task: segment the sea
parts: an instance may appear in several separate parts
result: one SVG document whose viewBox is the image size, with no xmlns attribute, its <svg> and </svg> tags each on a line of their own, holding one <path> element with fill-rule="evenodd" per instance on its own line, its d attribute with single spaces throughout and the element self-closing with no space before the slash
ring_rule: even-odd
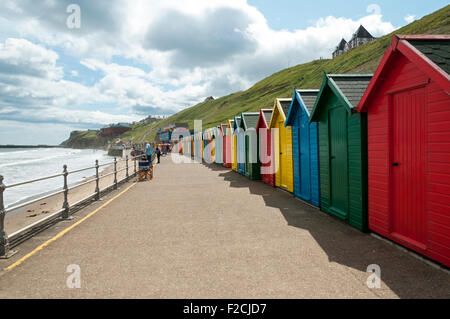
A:
<svg viewBox="0 0 450 319">
<path fill-rule="evenodd" d="M 85 149 L 85 150 L 62 148 L 0 148 L 0 173 L 4 178 L 3 184 L 9 185 L 46 176 L 58 174 L 63 172 L 63 165 L 66 164 L 69 171 L 71 171 L 95 165 L 95 160 L 99 159 L 99 164 L 109 163 L 113 161 L 112 157 L 108 156 L 106 151 Z M 6 208 L 14 206 L 30 199 L 62 189 L 63 185 L 63 176 L 51 179 L 6 189 L 4 193 L 4 203 Z M 69 186 L 79 183 L 86 177 L 95 176 L 95 169 L 92 169 L 78 173 L 69 174 L 68 179 Z M 101 168 L 102 171 L 106 166 Z"/>
</svg>

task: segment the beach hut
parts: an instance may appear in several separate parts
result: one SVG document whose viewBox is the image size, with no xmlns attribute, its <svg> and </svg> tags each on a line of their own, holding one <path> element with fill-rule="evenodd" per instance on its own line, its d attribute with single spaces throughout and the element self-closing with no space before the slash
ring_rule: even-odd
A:
<svg viewBox="0 0 450 319">
<path fill-rule="evenodd" d="M 188 148 L 188 155 L 191 156 L 192 156 L 193 151 L 192 148 L 192 136 L 190 135 L 185 138 L 186 140 L 186 141 Z"/>
<path fill-rule="evenodd" d="M 258 134 L 259 146 L 259 157 L 261 164 L 261 177 L 262 181 L 272 186 L 275 186 L 275 171 L 270 168 L 274 162 L 273 151 L 273 144 L 271 132 L 267 129 L 270 122 L 272 114 L 272 109 L 261 109 L 259 114 L 258 121 L 256 128 Z M 265 130 L 266 134 L 265 138 L 261 138 L 261 130 Z"/>
<path fill-rule="evenodd" d="M 269 130 L 278 129 L 275 131 L 274 146 L 275 176 L 275 186 L 280 187 L 288 191 L 293 193 L 293 174 L 292 151 L 292 126 L 285 126 L 286 116 L 288 113 L 292 99 L 290 98 L 277 98 L 275 100 L 271 119 L 269 125 Z"/>
<path fill-rule="evenodd" d="M 301 199 L 306 201 L 315 206 L 320 206 L 319 181 L 318 135 L 317 122 L 310 123 L 309 118 L 318 94 L 318 90 L 294 90 L 292 101 L 286 121 L 284 126 L 292 126 L 293 160 L 294 188 L 294 194 Z"/>
<path fill-rule="evenodd" d="M 180 145 L 181 145 L 182 151 L 181 153 L 184 155 L 186 154 L 187 150 L 185 143 L 185 142 L 184 138 L 181 138 L 177 144 Z"/>
<path fill-rule="evenodd" d="M 204 146 L 203 152 L 204 156 L 204 160 L 209 163 L 213 163 L 215 159 L 215 154 L 214 133 L 214 128 L 207 128 L 203 133 L 203 148 Z"/>
<path fill-rule="evenodd" d="M 191 143 L 191 156 L 193 159 L 195 152 L 195 142 L 194 144 L 195 138 L 194 139 L 195 134 L 194 131 L 192 131 L 190 132 L 191 136 L 190 135 Z"/>
<path fill-rule="evenodd" d="M 210 157 L 211 155 L 211 162 L 212 160 L 215 164 L 216 157 L 216 153 L 215 155 L 216 150 L 216 146 L 215 145 L 216 141 L 215 136 L 216 127 L 214 127 L 209 130 L 211 149 L 210 147 L 211 152 Z"/>
<path fill-rule="evenodd" d="M 234 118 L 233 120 L 229 120 L 229 124 L 232 136 L 231 146 L 232 160 L 232 170 L 237 171 L 237 137 L 234 133 L 234 129 L 235 123 Z"/>
<path fill-rule="evenodd" d="M 367 142 L 366 117 L 356 112 L 356 108 L 373 75 L 361 74 L 330 75 L 324 74 L 323 82 L 310 118 L 310 122 L 318 122 L 319 140 L 320 201 L 320 206 L 323 211 L 344 220 L 352 226 L 363 231 L 367 231 Z"/>
<path fill-rule="evenodd" d="M 185 156 L 190 155 L 190 138 L 189 136 L 185 136 L 184 138 L 183 136 L 183 144 L 184 152 L 183 152 Z"/>
<path fill-rule="evenodd" d="M 215 150 L 215 163 L 218 164 L 223 164 L 223 155 L 224 157 L 223 150 L 223 141 L 224 143 L 223 134 L 223 130 L 221 126 L 222 124 L 214 128 L 214 132 Z"/>
<path fill-rule="evenodd" d="M 241 114 L 241 127 L 244 132 L 244 171 L 246 176 L 253 180 L 261 180 L 260 166 L 260 162 L 258 160 L 258 153 L 259 149 L 258 144 L 258 136 L 256 130 L 259 114 L 258 112 L 245 112 Z"/>
<path fill-rule="evenodd" d="M 237 165 L 237 172 L 243 175 L 245 175 L 245 153 L 244 134 L 243 130 L 241 127 L 241 117 L 239 116 L 235 116 L 234 119 L 234 134 L 236 137 L 236 149 Z"/>
<path fill-rule="evenodd" d="M 357 108 L 358 112 L 366 112 L 368 129 L 368 155 L 369 229 L 415 251 L 450 267 L 450 75 L 450 35 L 418 35 L 408 36 L 394 35 L 391 43 L 386 52 Z"/>
<path fill-rule="evenodd" d="M 232 136 L 231 135 L 231 131 L 228 124 L 222 124 L 221 127 L 222 132 L 223 136 L 223 165 L 226 167 L 231 167 L 231 161 L 232 163 L 231 154 L 231 140 Z"/>
<path fill-rule="evenodd" d="M 223 123 L 225 124 L 220 124 L 218 128 L 219 128 L 222 139 L 221 148 L 222 158 L 222 162 L 223 166 L 227 167 L 231 167 L 231 145 L 230 140 L 231 136 L 229 136 L 228 124 Z"/>
<path fill-rule="evenodd" d="M 204 152 L 206 144 L 209 143 L 209 139 L 208 141 L 206 137 L 207 132 L 205 129 L 202 133 L 202 158 L 204 161 L 205 157 L 205 152 Z"/>
<path fill-rule="evenodd" d="M 202 139 L 203 133 L 201 132 L 197 132 L 194 136 L 194 155 L 197 161 L 203 159 L 203 137 Z"/>
</svg>

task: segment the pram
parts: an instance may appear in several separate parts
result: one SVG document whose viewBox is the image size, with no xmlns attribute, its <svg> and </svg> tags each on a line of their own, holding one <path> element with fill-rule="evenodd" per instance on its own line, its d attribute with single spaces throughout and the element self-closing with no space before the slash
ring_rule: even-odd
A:
<svg viewBox="0 0 450 319">
<path fill-rule="evenodd" d="M 139 161 L 138 181 L 141 181 L 146 179 L 148 180 L 152 180 L 153 176 L 153 166 L 150 161 L 144 160 L 143 159 Z"/>
</svg>

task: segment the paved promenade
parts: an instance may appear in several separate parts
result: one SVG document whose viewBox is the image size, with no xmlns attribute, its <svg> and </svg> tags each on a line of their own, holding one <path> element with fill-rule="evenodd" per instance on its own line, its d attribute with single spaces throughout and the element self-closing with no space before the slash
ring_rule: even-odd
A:
<svg viewBox="0 0 450 319">
<path fill-rule="evenodd" d="M 31 253 L 23 262 L 10 270 L 0 272 L 0 298 L 399 298 L 450 298 L 450 275 L 442 270 L 437 269 L 388 243 L 358 231 L 336 219 L 314 209 L 287 193 L 270 187 L 260 182 L 254 182 L 218 165 L 189 164 L 174 165 L 168 157 L 164 157 L 161 164 L 156 165 L 154 181 L 126 184 L 100 201 L 77 213 L 74 220 L 61 222 L 19 246 L 19 254 L 8 260 L 0 260 L 0 268 L 6 268 Z M 365 283 L 369 275 L 366 271 L 369 264 L 378 264 L 381 268 L 381 289 L 369 289 Z M 67 265 L 78 264 L 81 271 L 81 288 L 67 288 L 66 281 L 68 276 Z M 69 227 L 74 227 L 62 236 L 52 238 Z M 43 243 L 47 244 L 36 252 L 35 248 Z"/>
</svg>

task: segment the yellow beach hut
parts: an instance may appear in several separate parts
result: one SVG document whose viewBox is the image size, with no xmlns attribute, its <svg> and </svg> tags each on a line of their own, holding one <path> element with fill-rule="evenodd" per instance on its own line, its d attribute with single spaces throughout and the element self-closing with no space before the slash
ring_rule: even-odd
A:
<svg viewBox="0 0 450 319">
<path fill-rule="evenodd" d="M 231 135 L 232 133 L 231 140 L 231 154 L 232 166 L 232 170 L 237 171 L 237 137 L 238 136 L 234 135 L 234 120 L 229 120 L 228 123 L 230 131 Z"/>
<path fill-rule="evenodd" d="M 288 191 L 293 193 L 294 189 L 293 176 L 292 137 L 292 126 L 285 126 L 286 116 L 288 113 L 292 102 L 292 98 L 277 98 L 275 100 L 272 115 L 269 126 L 270 130 L 275 129 L 279 129 L 275 131 L 274 146 L 275 170 L 276 168 L 275 179 L 275 186 L 280 187 Z"/>
</svg>

